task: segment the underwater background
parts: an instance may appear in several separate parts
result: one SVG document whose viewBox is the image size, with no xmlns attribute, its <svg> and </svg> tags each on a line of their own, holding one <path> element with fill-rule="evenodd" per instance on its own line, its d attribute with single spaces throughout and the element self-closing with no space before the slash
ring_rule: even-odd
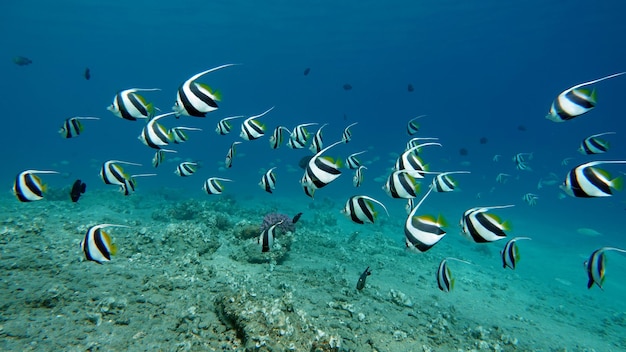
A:
<svg viewBox="0 0 626 352">
<path fill-rule="evenodd" d="M 624 160 L 626 75 L 597 83 L 598 107 L 570 121 L 555 123 L 544 118 L 557 95 L 574 85 L 626 70 L 626 2 L 541 1 L 507 2 L 489 0 L 477 2 L 449 1 L 183 1 L 179 2 L 65 1 L 16 1 L 0 5 L 1 82 L 3 126 L 0 207 L 0 350 L 259 350 L 364 351 L 626 351 L 626 254 L 607 251 L 606 282 L 588 289 L 584 262 L 600 247 L 626 248 L 624 233 L 625 194 L 590 199 L 569 197 L 557 187 L 574 166 L 595 160 Z M 436 137 L 443 147 L 426 147 L 419 153 L 433 171 L 471 171 L 454 177 L 459 185 L 457 192 L 430 195 L 418 213 L 440 215 L 448 221 L 446 238 L 426 253 L 408 252 L 404 244 L 405 200 L 390 198 L 381 188 L 409 139 L 407 122 L 420 114 L 418 137 Z M 136 139 L 146 122 L 121 120 L 106 109 L 118 91 L 134 87 L 162 89 L 141 94 L 164 113 L 170 112 L 179 86 L 193 74 L 227 63 L 237 64 L 198 78 L 222 94 L 218 109 L 205 117 L 162 118 L 162 125 L 196 127 L 185 143 L 167 147 L 176 150 L 156 169 L 150 164 L 155 151 Z M 358 189 L 352 185 L 352 170 L 342 167 L 342 176 L 310 197 L 302 191 L 300 160 L 313 154 L 309 149 L 269 148 L 268 139 L 276 125 L 320 124 L 307 128 L 312 135 L 324 122 L 324 146 L 341 140 L 343 129 L 353 122 L 351 142 L 334 147 L 324 155 L 342 159 L 363 149 L 364 181 Z M 516 270 L 503 269 L 499 253 L 505 241 L 475 244 L 462 236 L 458 223 L 464 211 L 474 206 L 516 205 L 493 212 L 512 225 L 509 237 L 526 236 L 533 240 L 519 242 L 521 257 Z M 109 231 L 120 252 L 103 266 L 86 260 L 79 245 L 89 227 L 104 223 L 129 225 Z M 280 250 L 263 255 L 255 244 L 265 215 L 273 213 L 292 215 L 303 213 L 293 233 L 276 235 Z M 130 174 L 155 173 L 153 177 L 138 178 L 136 192 L 127 197 L 97 176 L 103 162 L 114 159 L 143 164 L 123 167 Z M 226 116 L 259 114 L 274 106 L 261 120 L 267 126 L 265 137 L 247 142 L 239 137 L 239 119 L 226 137 L 214 133 L 216 124 Z M 60 174 L 39 175 L 49 190 L 40 202 L 20 203 L 11 190 L 17 174 L 27 169 L 56 171 Z M 365 194 L 385 203 L 389 216 L 380 207 L 374 224 L 357 225 L 340 213 L 348 197 Z M 577 150 L 584 137 L 609 131 L 610 148 L 606 154 L 581 155 Z M 449 293 L 439 291 L 435 276 L 439 262 L 449 256 L 474 263 L 448 262 L 457 284 Z M 65 119 L 75 116 L 95 116 L 101 120 L 83 121 L 84 131 L 75 138 L 63 139 L 58 132 Z M 208 195 L 200 188 L 208 177 L 229 178 L 222 195 Z M 257 186 L 264 172 L 276 165 L 277 183 L 272 195 Z M 195 175 L 182 178 L 173 172 L 182 160 L 201 163 Z M 76 178 L 88 184 L 85 194 L 74 204 L 68 193 Z M 531 171 L 517 169 L 512 157 L 519 153 L 532 153 Z M 224 159 L 232 141 L 239 141 L 231 168 L 224 168 Z M 626 165 L 602 165 L 614 178 L 626 174 Z M 354 287 L 368 265 L 373 270 L 363 291 Z M 521 199 L 527 192 L 539 196 L 534 206 Z M 425 176 L 418 199 L 426 192 L 432 176 Z M 495 180 L 500 173 L 508 174 L 506 183 Z M 17 65 L 16 56 L 33 62 Z"/>
</svg>

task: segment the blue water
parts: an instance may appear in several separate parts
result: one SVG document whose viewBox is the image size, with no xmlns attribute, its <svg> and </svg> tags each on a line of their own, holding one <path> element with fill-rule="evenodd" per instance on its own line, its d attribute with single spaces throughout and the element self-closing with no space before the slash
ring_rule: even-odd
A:
<svg viewBox="0 0 626 352">
<path fill-rule="evenodd" d="M 329 197 L 341 205 L 350 194 L 368 194 L 386 203 L 394 218 L 402 222 L 404 202 L 388 198 L 373 179 L 386 174 L 408 139 L 405 122 L 422 113 L 420 136 L 439 138 L 444 147 L 424 149 L 423 156 L 435 171 L 467 170 L 473 173 L 456 177 L 463 191 L 452 195 L 435 194 L 424 204 L 424 213 L 441 213 L 450 221 L 450 236 L 457 236 L 456 224 L 463 211 L 474 206 L 513 204 L 517 206 L 497 213 L 514 224 L 515 234 L 533 236 L 534 242 L 523 243 L 528 274 L 534 281 L 554 283 L 554 277 L 566 277 L 576 295 L 586 294 L 583 256 L 602 246 L 626 247 L 622 225 L 626 206 L 624 192 L 604 199 L 558 199 L 559 189 L 554 186 L 537 190 L 537 181 L 554 171 L 561 181 L 569 169 L 560 164 L 565 157 L 573 157 L 570 166 L 592 160 L 626 160 L 623 143 L 626 130 L 623 107 L 626 75 L 596 84 L 599 100 L 596 110 L 560 125 L 544 118 L 555 96 L 575 84 L 626 70 L 626 2 L 612 1 L 591 4 L 587 1 L 552 2 L 540 1 L 510 2 L 488 0 L 476 4 L 460 1 L 331 1 L 302 2 L 286 1 L 189 1 L 183 2 L 15 1 L 1 6 L 0 25 L 2 112 L 3 117 L 1 181 L 8 193 L 16 174 L 25 169 L 59 170 L 64 176 L 44 175 L 50 188 L 69 186 L 76 177 L 84 180 L 90 189 L 117 190 L 103 185 L 97 174 L 102 161 L 114 159 L 143 163 L 143 167 L 126 169 L 132 173 L 156 172 L 159 176 L 138 180 L 138 193 L 150 193 L 167 186 L 191 197 L 202 197 L 201 184 L 209 176 L 233 178 L 227 192 L 254 205 L 275 196 L 306 205 L 313 201 L 300 190 L 298 160 L 310 150 L 269 149 L 267 138 L 277 124 L 291 127 L 308 122 L 328 123 L 324 136 L 326 146 L 341 138 L 342 128 L 355 121 L 352 143 L 334 148 L 328 155 L 339 157 L 367 149 L 361 158 L 368 166 L 364 187 L 354 190 L 348 169 L 338 181 L 319 191 L 315 198 Z M 219 110 L 202 119 L 188 117 L 163 119 L 164 126 L 203 127 L 203 132 L 190 132 L 190 141 L 175 148 L 179 158 L 203 163 L 197 175 L 184 179 L 173 174 L 175 163 L 169 162 L 155 171 L 149 164 L 154 151 L 136 140 L 143 123 L 121 120 L 106 110 L 118 90 L 134 87 L 163 89 L 143 95 L 166 113 L 172 107 L 178 86 L 193 74 L 226 63 L 240 64 L 200 78 L 223 94 Z M 240 139 L 238 123 L 229 136 L 219 136 L 212 131 L 221 117 L 259 114 L 274 105 L 275 109 L 263 118 L 268 133 L 263 139 L 239 144 L 232 169 L 219 170 L 231 142 Z M 626 256 L 611 252 L 604 293 L 595 287 L 588 294 L 602 297 L 603 309 L 624 311 Z M 612 147 L 606 155 L 582 156 L 576 150 L 584 136 L 613 130 Z M 77 138 L 65 140 L 56 133 L 65 119 L 74 116 L 98 116 L 101 121 L 84 121 L 85 131 Z M 266 195 L 257 185 L 263 170 L 276 165 L 279 181 L 274 195 Z M 518 152 L 533 152 L 532 172 L 517 171 L 511 157 Z M 527 191 L 540 195 L 537 206 L 531 208 L 520 199 Z M 576 234 L 578 228 L 594 228 L 604 235 L 589 238 Z M 16 66 L 11 59 L 20 54 L 34 61 L 30 66 Z M 503 171 L 514 176 L 507 184 L 496 183 L 495 176 Z M 614 177 L 626 171 L 626 166 L 606 166 Z M 91 70 L 91 80 L 82 77 L 86 66 Z M 498 163 L 491 161 L 495 153 L 503 156 Z M 467 148 L 468 156 L 459 155 L 460 148 Z M 354 89 L 347 91 L 341 87 L 348 82 Z M 286 172 L 288 163 L 298 172 Z M 403 233 L 398 229 L 398 245 Z"/>
</svg>

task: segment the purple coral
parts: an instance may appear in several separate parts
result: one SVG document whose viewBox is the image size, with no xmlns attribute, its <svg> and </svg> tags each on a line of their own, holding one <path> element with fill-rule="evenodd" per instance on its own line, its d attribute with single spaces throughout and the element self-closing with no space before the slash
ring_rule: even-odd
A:
<svg viewBox="0 0 626 352">
<path fill-rule="evenodd" d="M 276 227 L 278 229 L 283 233 L 290 232 L 295 232 L 295 224 L 290 216 L 284 214 L 278 213 L 269 213 L 264 216 L 262 224 L 259 231 L 263 231 L 268 228 L 282 220 L 284 222 Z"/>
</svg>

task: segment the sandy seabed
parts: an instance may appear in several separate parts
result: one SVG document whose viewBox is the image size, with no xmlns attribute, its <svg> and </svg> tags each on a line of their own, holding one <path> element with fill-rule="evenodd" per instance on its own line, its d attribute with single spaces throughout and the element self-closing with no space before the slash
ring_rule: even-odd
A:
<svg viewBox="0 0 626 352">
<path fill-rule="evenodd" d="M 170 190 L 149 195 L 135 194 L 126 198 L 115 192 L 96 191 L 78 202 L 50 199 L 23 205 L 7 195 L 0 200 L 0 351 L 53 350 L 62 351 L 289 351 L 626 351 L 626 312 L 609 310 L 596 303 L 594 296 L 571 295 L 568 281 L 536 282 L 507 270 L 496 277 L 484 266 L 449 263 L 458 282 L 451 293 L 438 291 L 434 276 L 440 258 L 431 253 L 417 254 L 404 250 L 401 219 L 380 218 L 378 224 L 361 226 L 359 231 L 338 212 L 343 205 L 325 198 L 300 209 L 280 202 L 259 204 L 226 196 L 198 199 L 183 199 Z M 108 229 L 120 252 L 111 261 L 101 265 L 85 260 L 78 245 L 89 227 L 103 222 L 131 227 Z M 290 214 L 304 213 L 294 233 L 279 233 L 271 253 L 261 253 L 256 241 L 264 214 L 275 212 Z M 437 247 L 448 254 L 476 261 L 499 261 L 496 247 L 462 253 L 445 240 Z M 373 270 L 362 292 L 355 289 L 359 276 L 368 265 Z"/>
</svg>

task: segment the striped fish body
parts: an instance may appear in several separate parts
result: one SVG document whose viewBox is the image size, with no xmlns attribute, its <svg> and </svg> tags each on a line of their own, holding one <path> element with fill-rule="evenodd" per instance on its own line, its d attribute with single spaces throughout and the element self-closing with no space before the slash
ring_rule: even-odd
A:
<svg viewBox="0 0 626 352">
<path fill-rule="evenodd" d="M 353 196 L 348 199 L 342 212 L 354 222 L 358 224 L 370 223 L 374 223 L 377 216 L 377 214 L 374 210 L 373 202 L 375 201 L 382 204 L 370 197 L 364 196 Z"/>
<path fill-rule="evenodd" d="M 416 216 L 415 213 L 417 208 L 416 206 L 406 219 L 404 231 L 405 233 L 405 244 L 408 249 L 415 250 L 422 252 L 426 252 L 441 240 L 446 234 L 441 223 L 433 217 L 428 215 Z"/>
<path fill-rule="evenodd" d="M 318 123 L 307 123 L 301 124 L 296 126 L 290 134 L 290 138 L 288 142 L 288 146 L 293 149 L 299 149 L 304 148 L 309 139 L 310 135 L 306 128 L 307 127 L 312 125 L 316 125 Z"/>
<path fill-rule="evenodd" d="M 151 119 L 144 127 L 138 139 L 147 146 L 156 149 L 160 149 L 164 146 L 168 145 L 172 141 L 172 137 L 165 128 L 164 126 L 158 123 L 158 120 L 164 117 L 169 116 L 175 113 L 168 113 L 166 114 L 158 115 Z"/>
<path fill-rule="evenodd" d="M 185 131 L 201 131 L 203 130 L 198 128 L 182 127 L 173 127 L 166 133 L 171 137 L 171 141 L 176 144 L 179 144 L 188 141 L 189 137 Z"/>
<path fill-rule="evenodd" d="M 269 252 L 271 249 L 273 245 L 274 241 L 275 229 L 276 227 L 284 222 L 284 220 L 281 220 L 268 228 L 262 231 L 257 241 L 257 243 L 261 246 L 262 252 Z"/>
<path fill-rule="evenodd" d="M 56 174 L 59 172 L 53 171 L 27 170 L 17 174 L 13 187 L 13 192 L 19 201 L 26 202 L 38 201 L 44 198 L 44 192 L 46 191 L 46 187 L 41 180 L 36 174 Z"/>
<path fill-rule="evenodd" d="M 197 171 L 198 165 L 196 162 L 181 162 L 177 167 L 175 171 L 175 173 L 179 176 L 183 177 L 187 177 L 192 175 Z"/>
<path fill-rule="evenodd" d="M 309 148 L 313 154 L 317 153 L 323 149 L 323 138 L 322 129 L 328 124 L 324 123 L 316 132 Z"/>
<path fill-rule="evenodd" d="M 419 178 L 423 178 L 423 171 L 428 171 L 428 166 L 424 162 L 417 154 L 419 149 L 425 146 L 442 146 L 438 143 L 431 142 L 417 145 L 403 152 L 397 160 L 395 166 L 395 170 L 418 171 L 412 175 Z"/>
<path fill-rule="evenodd" d="M 342 134 L 342 142 L 344 143 L 348 143 L 351 141 L 352 137 L 352 133 L 350 129 L 352 127 L 359 123 L 357 122 L 356 122 L 347 126 L 344 130 Z"/>
<path fill-rule="evenodd" d="M 73 117 L 65 120 L 63 125 L 59 131 L 60 134 L 65 138 L 72 138 L 76 137 L 82 133 L 84 129 L 84 127 L 81 122 L 81 120 L 99 120 L 99 118 L 93 117 Z"/>
<path fill-rule="evenodd" d="M 331 159 L 331 158 L 321 156 L 324 152 L 342 142 L 336 142 L 331 145 L 323 149 L 312 157 L 307 164 L 301 183 L 304 188 L 307 195 L 311 196 L 315 189 L 323 188 L 331 182 L 338 178 L 341 174 L 340 167 L 340 163 Z"/>
<path fill-rule="evenodd" d="M 581 154 L 588 155 L 595 154 L 599 154 L 607 152 L 609 148 L 609 143 L 605 140 L 598 137 L 609 134 L 614 134 L 614 132 L 607 132 L 604 133 L 593 135 L 586 138 L 582 141 L 580 146 L 578 150 Z"/>
<path fill-rule="evenodd" d="M 154 108 L 151 103 L 147 103 L 144 97 L 137 93 L 139 91 L 155 91 L 160 89 L 145 89 L 133 88 L 118 92 L 114 98 L 113 103 L 108 108 L 113 114 L 123 119 L 134 121 L 141 119 L 150 119 L 154 114 Z"/>
<path fill-rule="evenodd" d="M 183 115 L 197 117 L 206 117 L 207 113 L 214 111 L 218 109 L 217 101 L 221 100 L 220 94 L 216 91 L 212 90 L 208 85 L 196 82 L 197 79 L 204 75 L 221 69 L 226 67 L 233 66 L 232 64 L 226 64 L 203 71 L 193 76 L 181 84 L 177 92 L 176 102 L 172 109 L 175 113 L 177 117 Z"/>
<path fill-rule="evenodd" d="M 235 147 L 237 144 L 241 144 L 241 142 L 237 142 L 237 141 L 232 143 L 227 153 L 225 160 L 225 167 L 227 168 L 231 168 L 235 153 L 236 153 Z"/>
<path fill-rule="evenodd" d="M 272 134 L 269 139 L 270 147 L 273 149 L 278 149 L 283 142 L 284 138 L 284 135 L 285 131 L 289 132 L 289 131 L 286 127 L 282 126 L 277 126 L 274 130 Z"/>
<path fill-rule="evenodd" d="M 415 198 L 419 190 L 419 185 L 413 176 L 406 171 L 402 170 L 400 171 L 393 171 L 388 178 L 383 188 L 388 195 L 393 198 L 397 198 L 406 199 Z"/>
<path fill-rule="evenodd" d="M 441 291 L 445 292 L 449 292 L 454 286 L 454 280 L 451 275 L 451 271 L 447 265 L 447 261 L 445 259 L 440 262 L 437 272 L 437 281 L 438 287 Z"/>
<path fill-rule="evenodd" d="M 357 157 L 359 155 L 366 152 L 367 151 L 363 151 L 355 153 L 354 153 L 350 155 L 346 158 L 346 165 L 347 165 L 349 169 L 357 169 L 362 165 L 360 161 Z"/>
<path fill-rule="evenodd" d="M 167 152 L 176 153 L 178 153 L 176 151 L 172 150 L 163 149 L 159 149 L 155 151 L 155 154 L 152 160 L 152 164 L 155 168 L 162 164 L 163 163 L 165 159 L 165 155 Z"/>
<path fill-rule="evenodd" d="M 231 116 L 233 117 L 228 117 L 223 119 L 219 121 L 216 127 L 216 133 L 220 134 L 221 135 L 225 135 L 229 133 L 232 129 L 232 125 L 230 122 L 230 120 L 243 117 L 244 116 Z"/>
<path fill-rule="evenodd" d="M 456 188 L 457 184 L 449 175 L 445 174 L 438 174 L 433 178 L 432 185 L 434 191 L 439 192 L 452 192 Z"/>
<path fill-rule="evenodd" d="M 417 120 L 421 118 L 421 117 L 425 117 L 427 115 L 421 115 L 411 119 L 407 124 L 407 132 L 409 136 L 416 135 L 414 134 L 418 133 L 420 127 L 418 123 L 417 124 Z"/>
<path fill-rule="evenodd" d="M 600 248 L 592 253 L 589 259 L 584 263 L 588 275 L 588 279 L 587 289 L 591 288 L 595 283 L 601 290 L 605 279 L 606 257 L 604 253 L 605 248 Z"/>
<path fill-rule="evenodd" d="M 223 191 L 223 186 L 221 182 L 223 181 L 232 182 L 232 180 L 228 179 L 213 177 L 212 178 L 208 178 L 205 182 L 202 188 L 208 195 L 214 195 L 221 194 Z"/>
<path fill-rule="evenodd" d="M 120 190 L 124 196 L 128 196 L 133 193 L 135 192 L 136 185 L 136 181 L 133 177 L 129 177 L 124 179 L 124 184 L 122 185 Z"/>
<path fill-rule="evenodd" d="M 99 264 L 110 261 L 112 255 L 116 253 L 116 247 L 112 244 L 110 236 L 102 229 L 105 227 L 127 227 L 122 225 L 103 224 L 90 227 L 80 245 L 86 259 L 90 261 L 93 261 Z"/>
<path fill-rule="evenodd" d="M 122 186 L 124 185 L 124 181 L 126 178 L 123 168 L 119 165 L 119 161 L 112 160 L 105 162 L 102 166 L 99 175 L 105 184 L 110 184 Z"/>
<path fill-rule="evenodd" d="M 257 139 L 261 137 L 265 134 L 265 126 L 261 123 L 255 119 L 259 118 L 263 116 L 273 109 L 273 107 L 258 115 L 251 116 L 244 121 L 241 126 L 241 130 L 240 137 L 245 140 L 253 140 Z"/>
<path fill-rule="evenodd" d="M 491 208 L 473 208 L 466 211 L 463 215 L 461 222 L 461 227 L 464 234 L 469 237 L 477 243 L 483 243 L 495 241 L 505 238 L 507 234 L 503 231 L 507 228 L 498 218 L 491 214 L 484 213 Z"/>
<path fill-rule="evenodd" d="M 519 258 L 519 253 L 518 248 L 515 242 L 515 238 L 506 243 L 504 248 L 501 252 L 501 256 L 503 265 L 503 269 L 508 267 L 514 270 L 516 268 L 516 264 Z"/>
<path fill-rule="evenodd" d="M 574 197 L 590 198 L 595 197 L 607 197 L 613 194 L 613 189 L 620 190 L 622 183 L 621 176 L 611 180 L 609 174 L 605 170 L 594 167 L 596 165 L 606 163 L 626 163 L 626 161 L 596 161 L 582 164 L 569 171 L 561 188 L 567 194 Z"/>
<path fill-rule="evenodd" d="M 355 171 L 353 178 L 353 186 L 356 187 L 360 187 L 363 182 L 364 178 L 363 169 L 368 169 L 364 166 L 359 166 Z"/>
<path fill-rule="evenodd" d="M 621 72 L 576 85 L 560 93 L 553 102 L 546 118 L 555 122 L 562 122 L 567 121 L 582 115 L 592 110 L 596 106 L 597 102 L 596 92 L 595 88 L 589 89 L 584 87 L 598 82 L 625 74 L 626 72 Z"/>
<path fill-rule="evenodd" d="M 273 167 L 264 174 L 260 182 L 259 181 L 259 186 L 264 190 L 269 193 L 272 193 L 275 188 L 276 182 L 276 177 L 273 171 L 276 167 Z"/>
</svg>

